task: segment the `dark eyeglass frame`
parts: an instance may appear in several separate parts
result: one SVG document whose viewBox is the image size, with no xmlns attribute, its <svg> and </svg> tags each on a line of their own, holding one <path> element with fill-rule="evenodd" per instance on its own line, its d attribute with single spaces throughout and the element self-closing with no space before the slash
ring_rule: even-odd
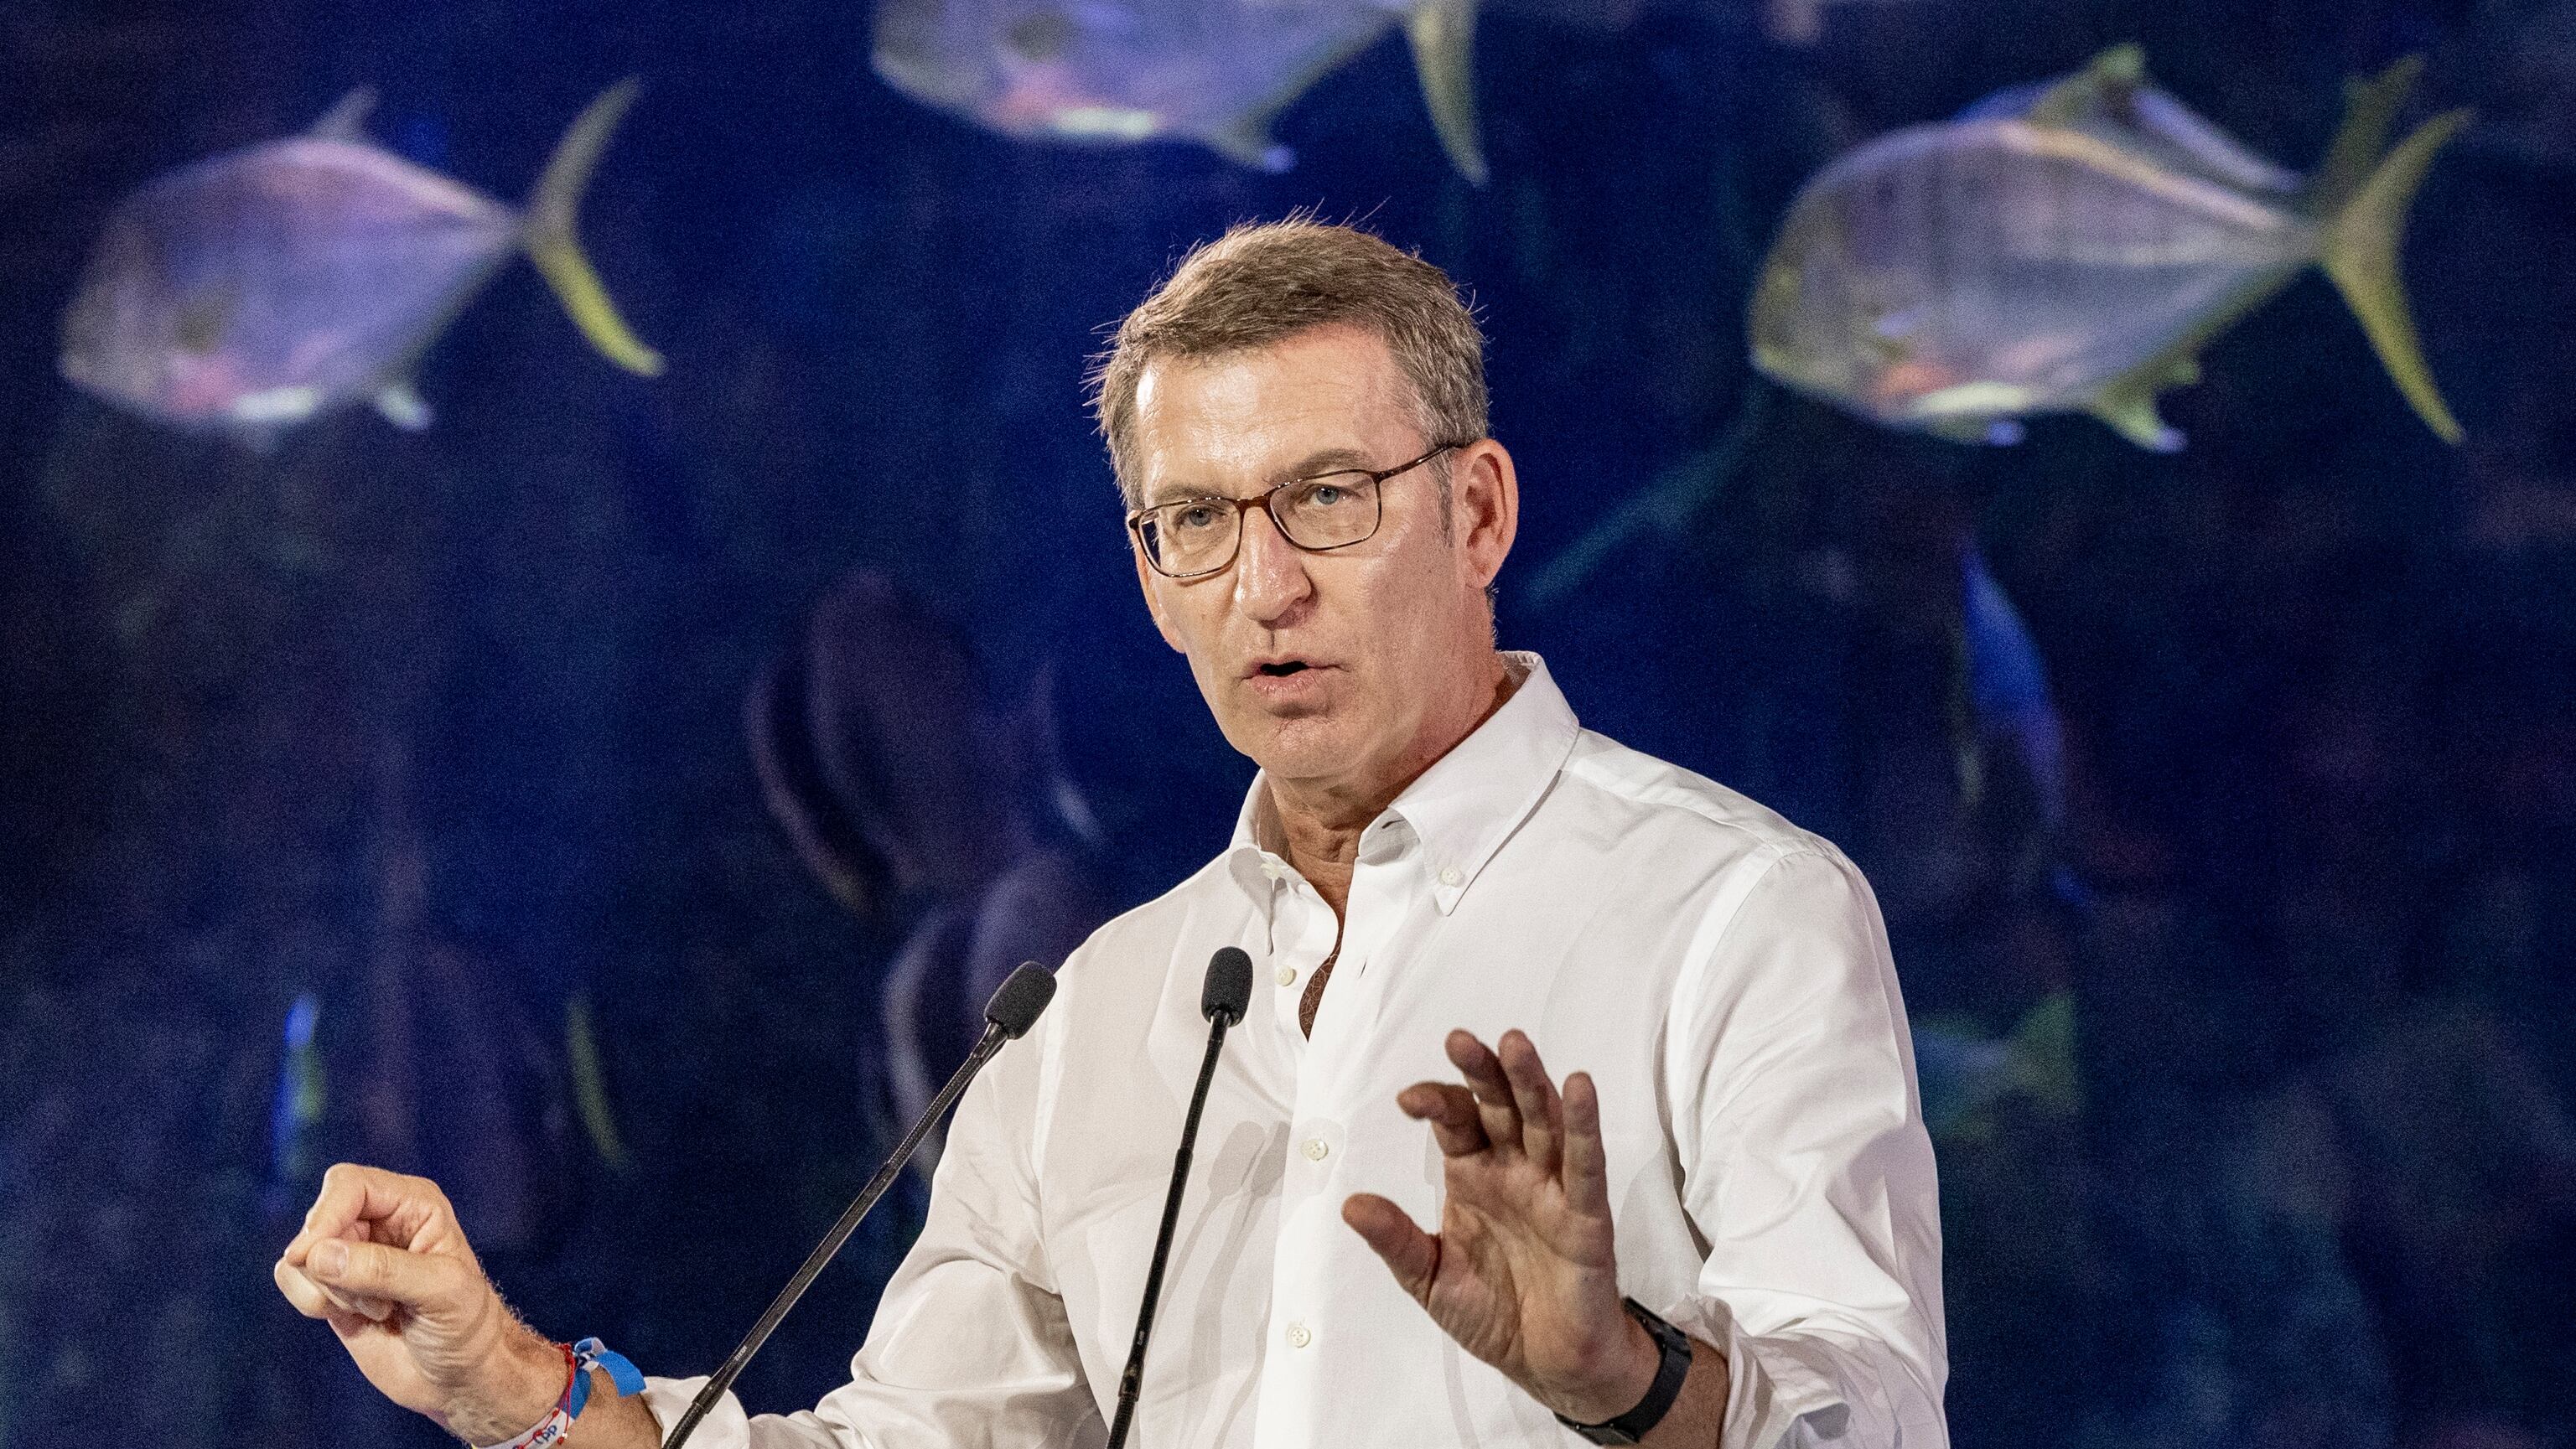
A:
<svg viewBox="0 0 2576 1449">
<path fill-rule="evenodd" d="M 1338 468 L 1286 480 L 1259 494 L 1242 498 L 1219 495 L 1192 495 L 1137 509 L 1126 514 L 1126 527 L 1149 566 L 1165 577 L 1182 580 L 1206 577 L 1223 571 L 1239 558 L 1244 514 L 1257 507 L 1269 515 L 1283 540 L 1301 551 L 1317 554 L 1352 547 L 1373 537 L 1383 522 L 1383 498 L 1377 490 L 1390 479 L 1424 465 L 1440 455 L 1469 445 L 1464 442 L 1445 442 L 1404 463 L 1381 470 Z M 1367 532 L 1337 545 L 1310 546 L 1296 541 L 1276 511 L 1275 498 L 1286 490 L 1341 476 L 1367 480 L 1375 515 Z M 1205 569 L 1180 574 L 1163 566 L 1144 536 L 1143 526 L 1153 514 L 1167 507 L 1190 505 L 1231 505 L 1235 511 L 1234 545 L 1222 562 Z"/>
</svg>

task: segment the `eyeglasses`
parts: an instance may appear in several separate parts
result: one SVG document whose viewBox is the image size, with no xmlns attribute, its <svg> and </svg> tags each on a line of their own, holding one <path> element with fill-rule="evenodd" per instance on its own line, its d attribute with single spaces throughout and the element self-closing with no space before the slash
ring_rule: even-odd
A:
<svg viewBox="0 0 2576 1449">
<path fill-rule="evenodd" d="M 1373 537 L 1382 519 L 1381 484 L 1464 444 L 1443 443 L 1412 460 L 1383 470 L 1338 470 L 1290 480 L 1253 497 L 1203 496 L 1177 500 L 1132 511 L 1125 521 L 1151 567 L 1168 577 L 1186 579 L 1219 572 L 1231 564 L 1238 555 L 1245 513 L 1257 506 L 1267 512 L 1285 540 L 1303 551 L 1322 552 L 1351 546 Z"/>
</svg>

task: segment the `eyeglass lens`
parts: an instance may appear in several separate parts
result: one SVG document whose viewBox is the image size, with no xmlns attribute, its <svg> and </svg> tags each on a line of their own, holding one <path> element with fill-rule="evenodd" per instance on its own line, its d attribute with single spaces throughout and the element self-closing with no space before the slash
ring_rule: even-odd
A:
<svg viewBox="0 0 2576 1449">
<path fill-rule="evenodd" d="M 1299 480 L 1268 495 L 1267 507 L 1284 535 L 1298 547 L 1314 551 L 1343 547 L 1367 539 L 1378 525 L 1378 482 L 1366 473 L 1348 471 Z M 1231 562 L 1238 548 L 1246 505 L 1233 499 L 1193 499 L 1163 505 L 1147 512 L 1140 531 L 1151 562 L 1166 573 L 1182 576 L 1219 570 Z"/>
</svg>

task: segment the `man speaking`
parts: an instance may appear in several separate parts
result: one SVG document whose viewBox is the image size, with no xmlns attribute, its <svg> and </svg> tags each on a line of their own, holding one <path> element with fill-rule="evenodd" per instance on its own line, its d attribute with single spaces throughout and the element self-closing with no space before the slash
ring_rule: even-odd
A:
<svg viewBox="0 0 2576 1449">
<path fill-rule="evenodd" d="M 849 1382 L 808 1413 L 748 1418 L 728 1396 L 690 1441 L 708 1449 L 931 1449 L 1102 1444 L 1135 1323 L 1179 1129 L 1206 1041 L 1199 994 L 1210 953 L 1234 945 L 1256 963 L 1255 994 L 1215 1076 L 1165 1283 L 1133 1441 L 1161 1449 L 1390 1449 L 1583 1443 L 1945 1449 L 1936 1195 L 1898 986 L 1873 897 L 1837 849 L 1726 788 L 1582 730 L 1540 659 L 1497 651 L 1490 591 L 1516 535 L 1515 464 L 1488 430 L 1479 330 L 1441 271 L 1362 232 L 1300 220 L 1241 228 L 1196 252 L 1119 328 L 1096 397 L 1146 604 L 1232 745 L 1260 765 L 1227 848 L 1174 890 L 1104 926 L 1062 966 L 1055 1007 L 967 1092 L 947 1139 L 923 1232 L 887 1288 Z M 699 1385 L 655 1378 L 631 1393 L 510 1314 L 434 1183 L 348 1165 L 334 1168 L 275 1276 L 297 1309 L 328 1322 L 377 1388 L 478 1446 L 528 1438 L 587 1376 L 568 1442 L 580 1449 L 653 1449 Z"/>
</svg>

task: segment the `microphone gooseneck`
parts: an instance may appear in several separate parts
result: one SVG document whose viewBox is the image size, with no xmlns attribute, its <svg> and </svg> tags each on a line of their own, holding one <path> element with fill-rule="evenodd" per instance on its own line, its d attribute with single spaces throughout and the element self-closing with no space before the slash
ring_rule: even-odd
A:
<svg viewBox="0 0 2576 1449">
<path fill-rule="evenodd" d="M 1252 967 L 1248 954 L 1239 947 L 1221 947 L 1211 958 L 1203 987 L 1202 1012 L 1211 1023 L 1210 1034 L 1187 1113 L 1142 1298 L 1132 1348 L 1120 1379 L 1117 1406 L 1105 1449 L 1123 1449 L 1140 1395 L 1143 1364 L 1204 1107 L 1227 1030 L 1247 1014 L 1251 995 Z"/>
<path fill-rule="evenodd" d="M 904 1169 L 924 1138 L 1001 1046 L 1024 1035 L 1050 1002 L 1056 986 L 1055 978 L 1032 962 L 1016 968 L 987 1003 L 985 1029 L 972 1051 L 926 1108 L 873 1177 L 826 1234 L 730 1356 L 702 1388 L 664 1442 L 663 1449 L 679 1449 L 735 1380 Z"/>
</svg>

